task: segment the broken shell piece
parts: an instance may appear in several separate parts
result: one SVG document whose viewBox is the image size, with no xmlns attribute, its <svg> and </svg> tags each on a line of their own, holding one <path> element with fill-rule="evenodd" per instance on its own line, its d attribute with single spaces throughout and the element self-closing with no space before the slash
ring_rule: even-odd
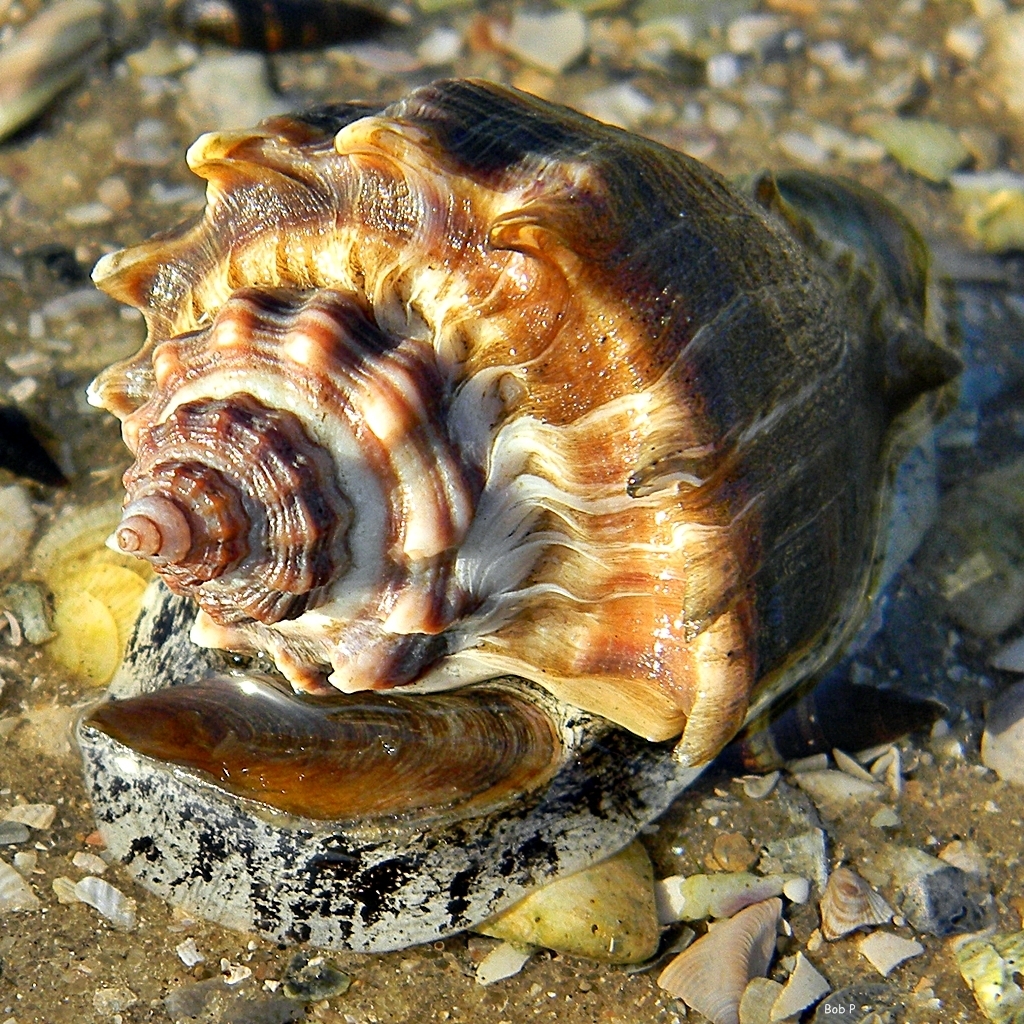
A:
<svg viewBox="0 0 1024 1024">
<path fill-rule="evenodd" d="M 87 876 L 75 884 L 75 892 L 80 900 L 92 906 L 118 930 L 131 931 L 136 925 L 136 901 L 102 879 L 94 876 Z"/>
<path fill-rule="evenodd" d="M 956 950 L 956 960 L 961 974 L 971 989 L 979 1006 L 990 1020 L 998 1022 L 1015 1022 L 1024 1018 L 1024 991 L 1018 983 L 1024 960 L 1024 930 L 1013 933 L 1000 933 L 963 942 Z"/>
<path fill-rule="evenodd" d="M 830 992 L 831 986 L 802 953 L 798 951 L 794 968 L 782 991 L 773 1003 L 770 1015 L 771 1022 L 780 1021 L 793 1016 L 817 1002 Z"/>
<path fill-rule="evenodd" d="M 16 870 L 4 861 L 0 860 L 0 914 L 15 911 L 29 911 L 37 909 L 40 905 L 40 901 L 28 884 Z"/>
<path fill-rule="evenodd" d="M 770 1024 L 772 1007 L 782 991 L 784 986 L 779 982 L 768 978 L 753 978 L 748 983 L 742 997 L 739 1008 L 739 1016 L 740 1024 Z"/>
<path fill-rule="evenodd" d="M 907 959 L 917 956 L 924 952 L 923 945 L 915 940 L 907 939 L 889 932 L 876 932 L 861 939 L 857 945 L 859 951 L 883 976 L 887 976 L 894 968 Z"/>
<path fill-rule="evenodd" d="M 17 822 L 36 830 L 48 830 L 53 823 L 56 813 L 56 805 L 40 803 L 38 804 L 17 804 L 3 814 L 3 820 Z"/>
<path fill-rule="evenodd" d="M 876 782 L 867 782 L 841 771 L 830 770 L 800 772 L 792 776 L 798 787 L 807 793 L 821 814 L 827 818 L 834 818 L 851 807 L 870 800 L 882 798 L 885 790 Z"/>
<path fill-rule="evenodd" d="M 781 875 L 757 876 L 746 871 L 711 875 L 671 876 L 655 883 L 655 896 L 660 924 L 665 924 L 677 921 L 700 921 L 709 918 L 725 918 L 748 906 L 782 894 L 787 878 Z"/>
<path fill-rule="evenodd" d="M 536 947 L 507 942 L 502 942 L 488 953 L 477 966 L 476 979 L 478 983 L 485 986 L 515 975 L 520 971 L 536 951 Z"/>
<path fill-rule="evenodd" d="M 658 985 L 704 1015 L 715 1024 L 739 1024 L 739 1006 L 744 991 L 751 978 L 765 975 L 775 950 L 776 932 L 781 915 L 782 901 L 776 897 L 746 908 L 731 918 L 712 926 L 708 933 L 674 959 L 658 976 Z"/>
<path fill-rule="evenodd" d="M 821 932 L 827 940 L 832 941 L 859 929 L 869 928 L 886 923 L 893 918 L 894 911 L 882 897 L 871 888 L 865 880 L 850 868 L 838 867 L 830 876 L 820 902 Z"/>
<path fill-rule="evenodd" d="M 506 911 L 486 921 L 475 930 L 484 934 L 525 945 L 540 946 L 587 958 L 616 963 L 636 963 L 648 959 L 658 949 L 659 929 L 654 899 L 653 870 L 647 853 L 639 843 L 635 842 L 611 858 L 538 889 Z"/>
</svg>

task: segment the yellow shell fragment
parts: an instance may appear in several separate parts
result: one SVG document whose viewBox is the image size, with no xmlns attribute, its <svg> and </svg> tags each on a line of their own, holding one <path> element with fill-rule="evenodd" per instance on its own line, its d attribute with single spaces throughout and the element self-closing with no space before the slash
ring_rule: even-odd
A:
<svg viewBox="0 0 1024 1024">
<path fill-rule="evenodd" d="M 540 888 L 503 913 L 477 927 L 478 932 L 511 942 L 545 947 L 569 954 L 612 963 L 636 963 L 648 959 L 658 949 L 659 929 L 654 905 L 653 871 L 648 855 L 639 843 L 635 842 L 619 853 L 600 863 Z"/>
<path fill-rule="evenodd" d="M 32 569 L 49 587 L 53 594 L 55 639 L 48 645 L 48 651 L 57 662 L 97 686 L 106 685 L 116 671 L 141 604 L 142 596 L 152 572 L 148 564 L 113 551 L 105 545 L 120 519 L 120 502 L 112 502 L 79 511 L 60 519 L 40 541 L 33 555 Z"/>
<path fill-rule="evenodd" d="M 956 952 L 956 960 L 961 974 L 972 990 L 978 1004 L 987 1017 L 996 1024 L 1024 1024 L 1024 991 L 1018 983 L 1024 960 L 1024 932 L 997 934 L 968 941 L 959 946 Z"/>
</svg>

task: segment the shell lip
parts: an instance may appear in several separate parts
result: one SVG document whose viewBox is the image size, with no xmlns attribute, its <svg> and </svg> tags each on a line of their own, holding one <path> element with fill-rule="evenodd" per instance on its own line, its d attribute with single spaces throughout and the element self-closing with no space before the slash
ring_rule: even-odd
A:
<svg viewBox="0 0 1024 1024">
<path fill-rule="evenodd" d="M 561 768 L 573 760 L 585 735 L 614 727 L 600 719 L 583 723 L 580 714 L 528 680 L 506 677 L 468 685 L 457 691 L 434 695 L 372 691 L 320 694 L 297 693 L 277 676 L 249 672 L 208 676 L 127 699 L 109 699 L 83 712 L 76 729 L 81 746 L 109 745 L 113 760 L 126 775 L 137 775 L 141 769 L 170 773 L 199 792 L 212 792 L 258 818 L 273 821 L 276 827 L 298 829 L 343 827 L 347 834 L 403 834 L 493 815 L 523 817 L 541 801 Z M 275 707 L 283 715 L 318 716 L 344 724 L 347 716 L 386 716 L 391 711 L 409 714 L 423 700 L 455 698 L 463 705 L 491 700 L 505 718 L 519 714 L 524 705 L 538 713 L 528 726 L 540 725 L 539 747 L 550 737 L 550 751 L 525 752 L 523 769 L 501 764 L 508 777 L 459 791 L 456 782 L 444 783 L 448 801 L 389 810 L 371 809 L 355 813 L 316 813 L 299 806 L 285 793 L 269 792 L 259 797 L 232 783 L 229 749 L 236 740 L 230 724 L 204 718 L 209 732 L 199 741 L 208 744 L 212 762 L 224 761 L 220 772 L 182 750 L 177 755 L 157 735 L 160 715 L 175 713 L 159 704 L 161 694 L 186 703 L 192 694 L 220 685 L 244 698 L 254 697 Z M 388 777 L 364 780 L 365 786 L 388 786 Z M 254 757 L 253 765 L 242 767 L 242 773 L 261 771 Z M 302 744 L 296 749 L 282 749 L 281 754 L 303 754 Z M 363 771 L 356 751 L 353 772 Z"/>
</svg>

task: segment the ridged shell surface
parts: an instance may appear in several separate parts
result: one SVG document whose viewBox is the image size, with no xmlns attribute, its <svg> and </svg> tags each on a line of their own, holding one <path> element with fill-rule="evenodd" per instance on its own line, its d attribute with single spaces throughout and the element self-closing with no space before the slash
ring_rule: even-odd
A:
<svg viewBox="0 0 1024 1024">
<path fill-rule="evenodd" d="M 149 558 L 169 586 L 199 603 L 193 639 L 209 647 L 266 652 L 297 689 L 449 688 L 507 673 L 533 680 L 559 698 L 655 740 L 680 736 L 680 763 L 705 763 L 742 724 L 753 694 L 763 702 L 826 658 L 855 622 L 869 586 L 892 421 L 921 391 L 948 378 L 955 362 L 926 336 L 925 253 L 910 228 L 883 202 L 858 189 L 805 176 L 758 180 L 748 197 L 690 158 L 526 95 L 484 82 L 450 81 L 433 84 L 378 112 L 347 104 L 267 121 L 254 130 L 205 135 L 188 151 L 189 166 L 208 182 L 208 207 L 196 223 L 101 261 L 94 274 L 102 289 L 144 311 L 150 334 L 140 354 L 99 376 L 90 398 L 122 418 L 124 438 L 135 457 L 118 545 Z M 870 253 L 823 235 L 842 212 Z"/>
</svg>

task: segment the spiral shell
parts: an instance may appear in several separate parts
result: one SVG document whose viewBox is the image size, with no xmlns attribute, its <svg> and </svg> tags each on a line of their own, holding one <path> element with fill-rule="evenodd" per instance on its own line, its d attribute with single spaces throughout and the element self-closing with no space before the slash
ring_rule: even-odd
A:
<svg viewBox="0 0 1024 1024">
<path fill-rule="evenodd" d="M 520 93 L 484 82 L 448 81 L 423 88 L 378 113 L 350 103 L 268 120 L 254 130 L 203 135 L 188 152 L 189 167 L 208 181 L 208 208 L 196 223 L 100 261 L 93 276 L 106 292 L 143 310 L 150 333 L 142 351 L 98 377 L 89 397 L 119 416 L 133 456 L 118 546 L 149 559 L 168 585 L 200 605 L 192 639 L 203 645 L 268 653 L 296 689 L 445 688 L 510 672 L 652 740 L 678 736 L 681 763 L 705 763 L 741 725 L 753 693 L 764 702 L 825 659 L 855 623 L 870 579 L 891 420 L 925 389 L 949 377 L 956 362 L 926 335 L 925 251 L 907 224 L 876 196 L 802 175 L 756 181 L 753 202 L 688 157 Z"/>
</svg>

